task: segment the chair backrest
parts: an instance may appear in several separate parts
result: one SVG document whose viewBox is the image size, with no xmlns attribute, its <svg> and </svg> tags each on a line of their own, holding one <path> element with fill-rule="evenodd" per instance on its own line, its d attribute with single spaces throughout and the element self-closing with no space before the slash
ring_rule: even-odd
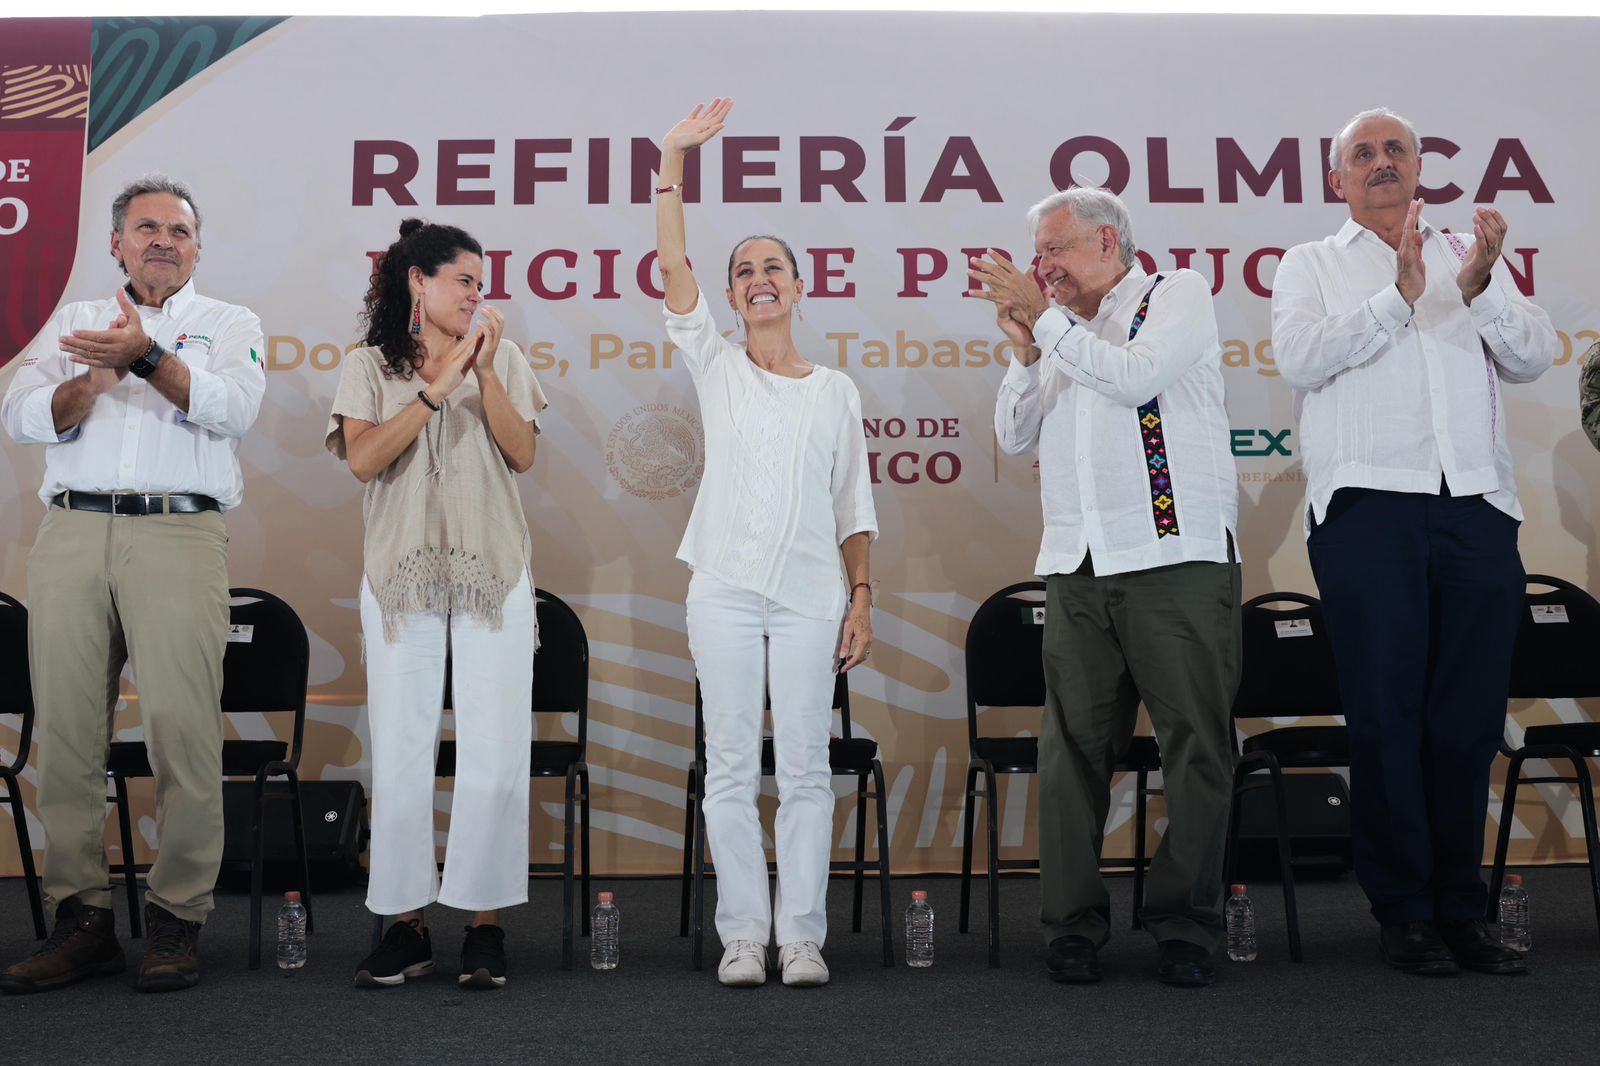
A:
<svg viewBox="0 0 1600 1066">
<path fill-rule="evenodd" d="M 1591 659 L 1600 649 L 1600 603 L 1583 589 L 1558 577 L 1529 574 L 1513 655 L 1509 698 L 1517 699 L 1580 698 L 1600 695 L 1600 675 Z"/>
<path fill-rule="evenodd" d="M 535 599 L 539 638 L 539 647 L 535 656 L 532 691 L 532 709 L 534 713 L 576 714 L 578 722 L 577 732 L 581 758 L 586 751 L 589 671 L 589 643 L 581 621 L 570 605 L 550 592 L 535 588 Z"/>
<path fill-rule="evenodd" d="M 258 589 L 241 587 L 228 590 L 231 599 L 238 601 L 230 605 L 230 631 L 224 659 L 224 682 L 221 699 L 222 713 L 293 713 L 293 737 L 287 762 L 297 767 L 303 741 L 309 670 L 309 640 L 306 629 L 296 612 L 278 596 Z"/>
<path fill-rule="evenodd" d="M 30 748 L 33 719 L 33 707 L 28 652 L 28 613 L 26 607 L 13 597 L 0 591 L 0 715 L 15 715 L 20 718 L 18 743 L 15 757 L 5 768 L 13 772 L 19 771 L 26 763 Z"/>
<path fill-rule="evenodd" d="M 1329 640 L 1320 601 L 1313 596 L 1288 592 L 1271 592 L 1251 599 L 1241 606 L 1242 666 L 1240 683 L 1233 705 L 1234 718 L 1336 716 L 1343 715 L 1332 648 Z"/>
<path fill-rule="evenodd" d="M 848 674 L 840 671 L 836 676 L 832 699 L 833 709 L 839 713 L 841 722 L 841 737 L 846 740 L 852 739 L 852 728 Z M 695 683 L 694 719 L 696 760 L 701 761 L 705 760 L 705 742 L 702 689 L 697 675 Z M 765 693 L 763 712 L 769 711 L 771 706 L 770 688 Z"/>
<path fill-rule="evenodd" d="M 1042 707 L 1045 702 L 1045 685 L 1042 658 L 1045 583 L 1036 580 L 1009 585 L 990 595 L 977 609 L 968 627 L 965 646 L 965 660 L 969 746 L 976 752 L 978 711 L 980 707 Z"/>
</svg>

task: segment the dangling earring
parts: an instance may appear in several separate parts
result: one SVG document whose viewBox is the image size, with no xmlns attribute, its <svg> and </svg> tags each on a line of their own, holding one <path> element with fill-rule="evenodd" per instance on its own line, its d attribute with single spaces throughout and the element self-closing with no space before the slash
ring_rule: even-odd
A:
<svg viewBox="0 0 1600 1066">
<path fill-rule="evenodd" d="M 410 333 L 415 336 L 420 335 L 422 331 L 421 311 L 420 296 L 414 296 L 413 311 L 411 318 Z"/>
<path fill-rule="evenodd" d="M 794 306 L 794 311 L 796 316 L 800 321 L 804 321 L 803 311 L 799 302 L 797 301 Z"/>
</svg>

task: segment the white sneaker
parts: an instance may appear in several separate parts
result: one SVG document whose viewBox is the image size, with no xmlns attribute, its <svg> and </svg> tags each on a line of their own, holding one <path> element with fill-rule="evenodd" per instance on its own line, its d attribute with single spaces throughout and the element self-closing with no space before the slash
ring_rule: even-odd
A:
<svg viewBox="0 0 1600 1066">
<path fill-rule="evenodd" d="M 782 945 L 779 952 L 780 968 L 784 985 L 794 987 L 815 987 L 827 984 L 829 980 L 829 972 L 822 958 L 818 945 L 814 942 L 806 941 Z"/>
<path fill-rule="evenodd" d="M 767 976 L 767 951 L 766 946 L 750 940 L 735 940 L 727 946 L 718 968 L 718 979 L 722 985 L 729 987 L 756 987 L 764 984 Z"/>
</svg>

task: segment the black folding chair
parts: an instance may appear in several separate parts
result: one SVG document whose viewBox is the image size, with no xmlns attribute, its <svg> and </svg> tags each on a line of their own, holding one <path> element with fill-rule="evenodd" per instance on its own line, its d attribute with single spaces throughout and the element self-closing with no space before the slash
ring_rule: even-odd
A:
<svg viewBox="0 0 1600 1066">
<path fill-rule="evenodd" d="M 1334 658 L 1319 599 L 1303 594 L 1276 591 L 1252 598 L 1241 607 L 1242 651 L 1241 681 L 1232 709 L 1235 720 L 1286 717 L 1339 717 L 1343 716 Z M 1261 788 L 1271 788 L 1277 836 L 1277 857 L 1283 888 L 1291 960 L 1303 961 L 1295 891 L 1294 860 L 1288 828 L 1287 798 L 1282 769 L 1347 767 L 1350 761 L 1348 732 L 1344 724 L 1275 727 L 1248 737 L 1236 752 L 1225 874 L 1226 883 L 1234 881 L 1238 854 L 1243 797 Z"/>
<path fill-rule="evenodd" d="M 1510 699 L 1575 699 L 1600 696 L 1600 678 L 1595 675 L 1592 659 L 1600 642 L 1600 603 L 1583 589 L 1561 578 L 1528 574 L 1526 597 L 1515 646 L 1509 695 Z M 1524 732 L 1523 746 L 1514 750 L 1501 743 L 1508 762 L 1488 898 L 1487 920 L 1496 921 L 1518 788 L 1527 785 L 1554 783 L 1577 785 L 1597 926 L 1600 922 L 1600 837 L 1597 833 L 1594 791 L 1587 759 L 1600 757 L 1600 721 L 1529 726 Z M 1571 763 L 1573 775 L 1522 776 L 1523 765 L 1529 760 L 1559 760 Z"/>
<path fill-rule="evenodd" d="M 877 869 L 881 909 L 883 966 L 894 966 L 890 865 L 885 782 L 877 744 L 873 739 L 852 736 L 848 675 L 840 672 L 834 685 L 833 702 L 840 719 L 841 736 L 830 738 L 829 759 L 832 775 L 857 778 L 857 799 L 854 859 L 830 861 L 829 871 L 853 873 L 853 933 L 862 931 L 864 876 L 867 869 Z M 692 969 L 701 970 L 703 963 L 704 917 L 704 878 L 714 874 L 714 865 L 706 858 L 703 804 L 705 789 L 706 760 L 702 693 L 697 678 L 695 690 L 695 760 L 688 770 L 685 809 L 684 853 L 680 907 L 680 936 L 692 935 Z M 867 800 L 875 801 L 878 860 L 870 863 L 866 858 Z M 773 738 L 763 737 L 761 760 L 762 776 L 775 776 L 775 754 Z M 776 870 L 776 862 L 767 862 L 769 872 Z"/>
<path fill-rule="evenodd" d="M 1045 583 L 1031 580 L 1005 587 L 988 597 L 975 613 L 967 633 L 965 655 L 970 756 L 965 787 L 959 932 L 968 933 L 976 800 L 986 799 L 989 966 L 999 967 L 999 875 L 1002 870 L 1039 870 L 1038 858 L 1000 858 L 999 853 L 998 808 L 998 775 L 1038 773 L 1038 738 L 981 736 L 978 731 L 980 708 L 1009 707 L 1044 707 L 1046 695 L 1042 659 Z M 1134 736 L 1114 769 L 1136 774 L 1133 929 L 1141 928 L 1139 913 L 1148 863 L 1146 849 L 1148 796 L 1162 794 L 1148 785 L 1149 774 L 1160 770 L 1159 749 L 1153 736 Z"/>
<path fill-rule="evenodd" d="M 547 740 L 534 739 L 531 743 L 530 779 L 560 778 L 564 780 L 564 848 L 560 863 L 529 863 L 528 875 L 561 874 L 563 886 L 562 970 L 571 970 L 574 951 L 574 914 L 580 916 L 582 936 L 590 936 L 590 918 L 587 903 L 591 876 L 590 824 L 590 773 L 586 761 L 589 666 L 589 647 L 584 627 L 572 607 L 551 592 L 534 589 L 539 641 L 534 661 L 531 706 L 533 715 L 576 715 L 577 741 Z M 456 772 L 457 748 L 454 739 L 440 742 L 436 762 L 436 777 L 454 777 Z M 575 851 L 574 844 L 575 814 L 579 823 L 582 860 L 579 869 L 582 896 L 574 900 Z M 453 708 L 452 668 L 447 658 L 444 692 L 445 708 Z M 373 915 L 372 946 L 380 944 L 385 915 Z"/>
<path fill-rule="evenodd" d="M 19 717 L 17 747 L 11 761 L 0 765 L 0 784 L 5 788 L 5 799 L 11 811 L 36 935 L 40 940 L 48 936 L 39 878 L 34 861 L 20 784 L 20 777 L 30 752 L 34 709 L 32 699 L 28 652 L 28 611 L 20 602 L 0 591 L 0 677 L 5 678 L 5 686 L 0 689 L 0 715 Z"/>
<path fill-rule="evenodd" d="M 249 968 L 260 967 L 263 879 L 265 864 L 264 825 L 268 801 L 288 801 L 309 932 L 313 930 L 309 869 L 298 770 L 303 744 L 309 667 L 309 642 L 305 627 L 290 605 L 271 593 L 251 588 L 230 588 L 230 632 L 225 652 L 222 714 L 292 714 L 292 739 L 288 744 L 278 740 L 224 740 L 222 752 L 223 778 L 254 778 Z M 123 860 L 109 868 L 124 877 L 132 937 L 142 936 L 136 875 L 149 872 L 150 865 L 133 863 L 133 838 L 127 781 L 155 776 L 144 742 L 112 742 L 106 772 L 114 793 L 106 798 L 117 805 Z"/>
</svg>

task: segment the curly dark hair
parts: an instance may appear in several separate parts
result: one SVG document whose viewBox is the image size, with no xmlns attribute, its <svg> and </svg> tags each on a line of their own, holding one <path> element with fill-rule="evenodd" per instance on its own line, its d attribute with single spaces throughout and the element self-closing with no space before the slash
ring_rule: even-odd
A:
<svg viewBox="0 0 1600 1066">
<path fill-rule="evenodd" d="M 400 224 L 398 239 L 383 253 L 374 268 L 360 318 L 364 345 L 378 348 L 384 357 L 384 376 L 409 380 L 425 360 L 425 347 L 410 331 L 412 300 L 409 283 L 409 270 L 414 265 L 430 278 L 464 251 L 482 257 L 482 245 L 462 229 L 409 217 Z"/>
</svg>

